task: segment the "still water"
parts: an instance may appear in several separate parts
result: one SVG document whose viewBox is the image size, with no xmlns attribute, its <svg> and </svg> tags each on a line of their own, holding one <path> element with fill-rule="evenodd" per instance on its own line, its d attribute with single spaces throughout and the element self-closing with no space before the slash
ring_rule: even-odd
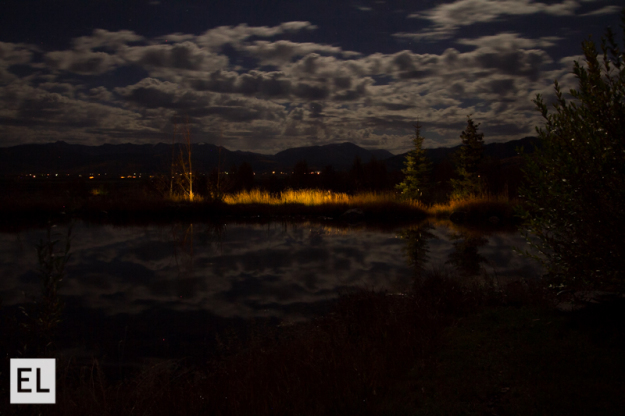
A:
<svg viewBox="0 0 625 416">
<path fill-rule="evenodd" d="M 514 247 L 526 249 L 525 239 L 516 232 L 490 232 L 462 229 L 451 225 L 426 223 L 394 228 L 336 225 L 319 223 L 213 224 L 182 224 L 119 227 L 78 222 L 72 227 L 71 256 L 60 292 L 66 305 L 60 330 L 59 349 L 76 355 L 122 357 L 195 355 L 214 342 L 215 334 L 257 320 L 265 320 L 274 324 L 302 321 L 326 312 L 339 295 L 360 288 L 400 292 L 408 289 L 417 273 L 435 269 L 465 276 L 487 273 L 500 279 L 541 276 L 542 270 L 538 264 L 514 251 Z M 46 229 L 31 229 L 14 233 L 0 233 L 0 298 L 5 313 L 16 313 L 18 306 L 36 298 L 41 293 L 36 244 L 46 237 Z M 63 240 L 67 233 L 67 225 L 52 228 L 53 238 Z"/>
</svg>

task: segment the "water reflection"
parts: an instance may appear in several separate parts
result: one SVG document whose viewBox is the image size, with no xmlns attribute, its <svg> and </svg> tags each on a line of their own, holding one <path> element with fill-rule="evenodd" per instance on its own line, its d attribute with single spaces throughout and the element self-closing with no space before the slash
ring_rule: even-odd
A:
<svg viewBox="0 0 625 416">
<path fill-rule="evenodd" d="M 426 271 L 426 266 L 430 260 L 428 240 L 435 238 L 434 234 L 431 232 L 435 227 L 429 222 L 426 221 L 419 224 L 408 227 L 399 232 L 400 237 L 405 240 L 405 245 L 404 249 L 408 264 L 413 266 L 416 277 L 421 277 Z"/>
<path fill-rule="evenodd" d="M 487 259 L 479 253 L 478 249 L 484 246 L 488 243 L 488 239 L 481 235 L 465 230 L 464 231 L 450 234 L 449 238 L 452 243 L 454 249 L 449 255 L 449 259 L 446 263 L 453 265 L 456 271 L 464 277 L 468 277 L 477 276 L 482 271 L 481 263 L 487 263 Z"/>
<path fill-rule="evenodd" d="M 270 318 L 276 321 L 298 321 L 326 311 L 331 303 L 341 293 L 359 288 L 369 288 L 399 292 L 409 288 L 415 276 L 432 269 L 457 268 L 463 276 L 479 273 L 486 264 L 500 276 L 540 276 L 539 266 L 513 252 L 511 247 L 525 245 L 523 237 L 515 233 L 478 233 L 441 224 L 425 223 L 399 228 L 350 227 L 308 222 L 300 223 L 275 222 L 264 224 L 189 224 L 177 223 L 164 226 L 122 227 L 77 223 L 73 230 L 72 257 L 67 266 L 67 276 L 60 292 L 68 305 L 65 318 L 65 328 L 73 333 L 74 343 L 100 349 L 108 341 L 113 349 L 123 345 L 135 345 L 136 349 L 163 354 L 210 340 L 217 329 L 248 319 Z M 46 230 L 28 230 L 15 234 L 0 234 L 0 294 L 4 307 L 14 307 L 26 301 L 25 295 L 39 291 L 35 245 Z"/>
</svg>

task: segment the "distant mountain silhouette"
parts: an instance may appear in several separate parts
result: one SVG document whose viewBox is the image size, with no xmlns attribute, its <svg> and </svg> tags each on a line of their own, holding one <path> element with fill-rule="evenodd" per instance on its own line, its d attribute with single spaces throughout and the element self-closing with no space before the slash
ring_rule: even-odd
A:
<svg viewBox="0 0 625 416">
<path fill-rule="evenodd" d="M 369 150 L 378 161 L 386 160 L 387 159 L 394 156 L 390 151 L 383 149 L 369 149 Z"/>
<path fill-rule="evenodd" d="M 306 160 L 309 167 L 317 169 L 323 169 L 326 165 L 331 165 L 337 170 L 342 170 L 347 169 L 353 164 L 355 157 L 360 157 L 362 162 L 368 162 L 374 155 L 374 153 L 349 142 L 338 144 L 332 144 L 321 146 L 311 146 L 287 149 L 275 155 L 275 160 L 284 166 L 291 166 L 301 160 Z"/>
<path fill-rule="evenodd" d="M 168 172 L 172 155 L 172 146 L 168 144 L 128 144 L 92 146 L 72 144 L 59 141 L 54 143 L 42 144 L 26 144 L 0 149 L 0 174 L 55 173 L 101 173 L 116 174 Z M 332 165 L 335 170 L 348 170 L 352 165 L 355 157 L 359 157 L 364 164 L 374 157 L 379 161 L 384 160 L 389 170 L 399 170 L 403 168 L 406 154 L 393 156 L 388 150 L 378 149 L 368 150 L 351 143 L 345 143 L 293 148 L 282 151 L 274 155 L 266 155 L 252 152 L 234 151 L 211 144 L 192 144 L 193 168 L 200 172 L 208 172 L 217 167 L 227 171 L 233 166 L 247 161 L 256 172 L 281 171 L 290 172 L 293 166 L 300 160 L 306 160 L 311 169 L 321 170 L 328 165 Z M 538 140 L 532 136 L 523 139 L 502 143 L 492 143 L 484 146 L 484 155 L 499 159 L 504 159 L 516 156 L 516 147 L 522 147 L 529 153 Z M 436 164 L 449 157 L 457 150 L 459 146 L 449 148 L 426 149 L 427 156 Z"/>
<path fill-rule="evenodd" d="M 535 146 L 539 144 L 539 138 L 530 136 L 521 139 L 500 143 L 492 143 L 484 145 L 484 156 L 502 160 L 518 156 L 516 148 L 522 148 L 525 153 L 529 153 L 533 152 Z M 433 164 L 437 164 L 447 159 L 451 158 L 454 153 L 458 151 L 461 145 L 453 147 L 444 147 L 429 149 L 425 149 L 427 156 Z M 408 152 L 403 154 L 394 156 L 385 160 L 388 170 L 399 170 L 404 168 L 404 162 Z"/>
</svg>

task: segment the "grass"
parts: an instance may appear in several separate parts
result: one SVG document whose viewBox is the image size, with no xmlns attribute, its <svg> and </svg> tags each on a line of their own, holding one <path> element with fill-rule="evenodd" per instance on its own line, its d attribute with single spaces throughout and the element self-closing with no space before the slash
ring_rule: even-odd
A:
<svg viewBox="0 0 625 416">
<path fill-rule="evenodd" d="M 293 204 L 300 204 L 308 206 L 323 205 L 337 205 L 356 206 L 379 205 L 391 205 L 395 204 L 425 210 L 425 205 L 416 201 L 403 201 L 394 192 L 378 193 L 372 192 L 360 193 L 352 195 L 314 189 L 296 190 L 289 189 L 279 194 L 275 195 L 259 190 L 246 191 L 235 194 L 226 196 L 224 202 L 228 204 L 266 204 L 270 205 Z"/>
<path fill-rule="evenodd" d="M 398 194 L 392 192 L 380 193 L 360 193 L 352 195 L 318 190 L 288 190 L 278 194 L 272 194 L 258 190 L 254 190 L 226 196 L 224 202 L 231 207 L 246 207 L 258 210 L 262 207 L 273 208 L 273 212 L 280 212 L 281 207 L 288 205 L 299 205 L 308 209 L 301 209 L 300 212 L 323 213 L 321 212 L 335 213 L 342 209 L 357 208 L 376 217 L 380 217 L 392 212 L 405 216 L 433 217 L 438 219 L 451 217 L 455 212 L 463 215 L 455 220 L 470 223 L 486 223 L 490 220 L 496 224 L 513 222 L 514 208 L 518 201 L 510 200 L 507 195 L 493 195 L 487 194 L 460 199 L 453 199 L 444 204 L 427 205 L 419 201 L 402 199 Z"/>
<path fill-rule="evenodd" d="M 512 415 L 545 414 L 556 415 L 625 414 L 622 389 L 625 384 L 625 327 L 622 321 L 623 309 L 587 309 L 572 313 L 562 313 L 553 308 L 553 298 L 540 284 L 520 281 L 499 285 L 493 280 L 463 282 L 452 276 L 435 274 L 416 281 L 413 290 L 403 295 L 363 291 L 341 295 L 332 313 L 312 321 L 278 328 L 260 326 L 246 342 L 222 336 L 220 356 L 203 364 L 189 365 L 183 360 L 165 360 L 146 365 L 142 370 L 119 382 L 108 381 L 106 372 L 95 360 L 91 366 L 77 368 L 66 362 L 59 362 L 58 400 L 55 406 L 11 406 L 0 409 L 5 414 L 99 415 L 122 414 L 170 415 L 187 414 L 227 415 L 413 415 L 500 414 Z"/>
<path fill-rule="evenodd" d="M 443 215 L 448 215 L 455 211 L 464 210 L 470 210 L 476 207 L 482 207 L 507 205 L 516 204 L 517 201 L 512 200 L 505 194 L 494 195 L 486 193 L 478 196 L 470 196 L 466 198 L 452 199 L 448 202 L 444 204 L 435 204 L 428 207 L 428 212 L 432 215 L 436 216 Z"/>
<path fill-rule="evenodd" d="M 443 338 L 446 346 L 434 356 L 427 371 L 412 372 L 410 381 L 420 386 L 422 393 L 418 395 L 422 414 L 504 414 L 521 415 L 544 414 L 554 415 L 623 414 L 625 407 L 623 396 L 625 357 L 622 345 L 610 345 L 593 340 L 592 332 L 575 326 L 576 317 L 528 306 L 489 308 L 467 317 L 446 330 Z M 622 324 L 611 328 L 615 333 L 622 328 Z"/>
<path fill-rule="evenodd" d="M 267 192 L 258 190 L 246 191 L 225 196 L 224 202 L 229 205 L 252 204 L 274 205 L 293 204 L 301 204 L 307 206 L 324 206 L 342 205 L 352 207 L 399 206 L 421 211 L 435 217 L 447 216 L 456 211 L 479 211 L 483 213 L 498 211 L 509 213 L 507 208 L 516 203 L 516 201 L 512 201 L 505 195 L 493 195 L 487 194 L 460 199 L 453 199 L 444 204 L 427 205 L 419 201 L 402 199 L 396 192 L 384 192 L 378 193 L 372 192 L 360 193 L 352 195 L 312 189 L 305 190 L 287 190 L 279 194 L 271 194 Z"/>
</svg>

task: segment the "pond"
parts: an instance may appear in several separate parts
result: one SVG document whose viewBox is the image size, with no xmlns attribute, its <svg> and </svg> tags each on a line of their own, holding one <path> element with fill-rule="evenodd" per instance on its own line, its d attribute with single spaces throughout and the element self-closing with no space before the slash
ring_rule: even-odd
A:
<svg viewBox="0 0 625 416">
<path fill-rule="evenodd" d="M 463 277 L 486 273 L 499 279 L 539 277 L 543 272 L 538 264 L 512 250 L 527 247 L 524 238 L 516 231 L 492 231 L 459 228 L 451 223 L 424 223 L 401 227 L 379 227 L 313 222 L 293 222 L 202 224 L 175 223 L 167 225 L 131 226 L 96 225 L 78 221 L 71 229 L 71 255 L 60 291 L 65 307 L 57 336 L 58 353 L 87 360 L 95 356 L 111 361 L 129 363 L 145 357 L 201 357 L 214 346 L 216 334 L 247 327 L 253 321 L 275 325 L 303 321 L 327 312 L 339 295 L 361 288 L 397 292 L 406 291 L 420 271 L 442 270 Z M 0 233 L 0 298 L 5 315 L 19 314 L 18 306 L 27 304 L 41 294 L 36 246 L 46 235 L 46 229 L 30 229 L 14 233 Z M 65 239 L 68 225 L 52 228 L 53 239 Z"/>
</svg>

